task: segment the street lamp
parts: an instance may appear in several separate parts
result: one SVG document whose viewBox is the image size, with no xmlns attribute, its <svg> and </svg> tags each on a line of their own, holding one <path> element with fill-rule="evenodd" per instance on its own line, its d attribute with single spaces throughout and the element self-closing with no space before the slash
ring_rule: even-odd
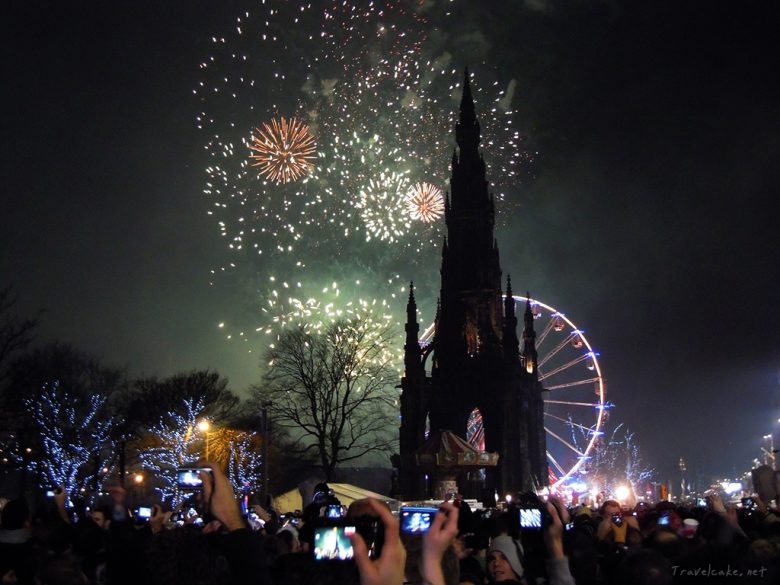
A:
<svg viewBox="0 0 780 585">
<path fill-rule="evenodd" d="M 269 401 L 267 401 L 262 404 L 262 458 L 263 471 L 262 492 L 263 505 L 265 505 L 268 494 L 268 453 L 269 431 L 268 408 L 273 404 Z"/>
<path fill-rule="evenodd" d="M 768 442 L 768 449 L 765 445 L 762 449 L 765 454 L 765 464 L 769 464 L 770 459 L 772 469 L 775 469 L 776 458 L 774 445 L 773 434 L 768 434 L 763 436 L 764 441 Z"/>
<path fill-rule="evenodd" d="M 197 425 L 198 430 L 205 434 L 205 459 L 209 460 L 209 452 L 210 422 L 206 419 L 202 419 Z"/>
</svg>

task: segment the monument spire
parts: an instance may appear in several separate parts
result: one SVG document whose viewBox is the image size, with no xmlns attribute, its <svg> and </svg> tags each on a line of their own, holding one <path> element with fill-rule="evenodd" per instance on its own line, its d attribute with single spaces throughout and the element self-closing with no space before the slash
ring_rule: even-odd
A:
<svg viewBox="0 0 780 585">
<path fill-rule="evenodd" d="M 506 292 L 504 300 L 503 346 L 505 358 L 516 363 L 519 357 L 519 341 L 516 330 L 517 324 L 517 319 L 515 311 L 515 301 L 511 286 L 511 277 L 508 273 Z"/>
</svg>

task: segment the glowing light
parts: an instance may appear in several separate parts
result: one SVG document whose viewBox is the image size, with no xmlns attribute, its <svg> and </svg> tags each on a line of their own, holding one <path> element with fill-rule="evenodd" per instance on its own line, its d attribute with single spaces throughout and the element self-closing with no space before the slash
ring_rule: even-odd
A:
<svg viewBox="0 0 780 585">
<path fill-rule="evenodd" d="M 202 419 L 204 420 L 199 421 L 197 425 L 198 430 L 202 431 L 200 432 L 205 432 L 209 431 L 210 427 L 210 422 L 206 419 Z"/>
<path fill-rule="evenodd" d="M 144 479 L 144 477 L 142 473 L 136 473 L 133 478 L 133 480 L 135 484 L 139 484 L 143 483 Z"/>
<path fill-rule="evenodd" d="M 286 183 L 295 181 L 311 172 L 316 151 L 316 145 L 314 137 L 307 126 L 297 118 L 293 118 L 288 122 L 283 116 L 280 121 L 273 119 L 268 123 L 263 123 L 262 128 L 257 128 L 252 136 L 252 141 L 248 148 L 253 152 L 249 157 L 255 161 L 252 165 L 260 168 L 260 175 L 278 183 Z"/>
<path fill-rule="evenodd" d="M 412 219 L 421 221 L 427 223 L 431 223 L 442 216 L 444 209 L 444 199 L 442 191 L 430 183 L 416 183 L 410 190 L 406 197 L 405 203 L 407 211 Z"/>
<path fill-rule="evenodd" d="M 621 485 L 616 488 L 615 493 L 616 498 L 621 501 L 626 501 L 630 496 L 631 492 L 630 488 L 624 485 Z"/>
</svg>

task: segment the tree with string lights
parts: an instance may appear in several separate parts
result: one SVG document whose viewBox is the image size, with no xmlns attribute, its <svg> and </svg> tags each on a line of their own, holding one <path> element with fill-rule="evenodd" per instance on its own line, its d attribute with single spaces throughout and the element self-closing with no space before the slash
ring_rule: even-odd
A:
<svg viewBox="0 0 780 585">
<path fill-rule="evenodd" d="M 37 399 L 27 398 L 25 404 L 39 434 L 42 451 L 38 459 L 42 474 L 42 487 L 63 486 L 69 493 L 89 489 L 97 490 L 102 479 L 110 470 L 113 453 L 113 443 L 111 436 L 113 421 L 106 409 L 106 396 L 96 394 L 86 397 L 69 392 L 60 386 L 59 382 L 44 385 Z"/>
<path fill-rule="evenodd" d="M 143 467 L 153 473 L 160 485 L 156 487 L 160 492 L 164 500 L 172 499 L 174 504 L 178 504 L 183 497 L 177 487 L 177 468 L 200 459 L 200 448 L 202 441 L 197 432 L 197 421 L 204 409 L 203 399 L 188 398 L 184 400 L 181 412 L 170 412 L 148 429 L 145 445 L 140 446 L 138 456 Z"/>
<path fill-rule="evenodd" d="M 244 494 L 260 483 L 262 472 L 262 459 L 257 449 L 258 436 L 254 433 L 240 432 L 228 442 L 228 458 L 227 465 L 228 477 L 236 495 Z"/>
</svg>

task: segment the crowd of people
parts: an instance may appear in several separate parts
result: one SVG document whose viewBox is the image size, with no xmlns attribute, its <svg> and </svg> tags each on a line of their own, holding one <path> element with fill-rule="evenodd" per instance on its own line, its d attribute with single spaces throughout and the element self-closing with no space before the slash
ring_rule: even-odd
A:
<svg viewBox="0 0 780 585">
<path fill-rule="evenodd" d="M 556 497 L 543 500 L 531 494 L 520 495 L 502 509 L 474 510 L 457 497 L 439 504 L 431 514 L 429 529 L 406 534 L 386 504 L 375 499 L 357 500 L 344 510 L 325 484 L 319 485 L 312 502 L 299 514 L 279 515 L 265 502 L 256 502 L 244 511 L 223 472 L 216 466 L 204 461 L 203 486 L 174 513 L 152 505 L 148 515 L 127 508 L 127 493 L 119 486 L 108 489 L 110 497 L 90 508 L 71 507 L 64 489 L 53 494 L 50 505 L 31 515 L 27 501 L 21 498 L 6 502 L 0 515 L 0 575 L 3 583 L 50 585 L 91 585 L 136 583 L 176 585 L 266 584 L 283 585 L 357 584 L 366 585 L 463 585 L 512 584 L 586 585 L 691 583 L 780 583 L 780 515 L 758 498 L 739 508 L 724 504 L 716 494 L 709 497 L 707 507 L 683 506 L 668 502 L 627 508 L 610 499 L 594 509 L 584 505 L 568 508 Z M 337 548 L 323 554 L 325 538 Z"/>
</svg>

